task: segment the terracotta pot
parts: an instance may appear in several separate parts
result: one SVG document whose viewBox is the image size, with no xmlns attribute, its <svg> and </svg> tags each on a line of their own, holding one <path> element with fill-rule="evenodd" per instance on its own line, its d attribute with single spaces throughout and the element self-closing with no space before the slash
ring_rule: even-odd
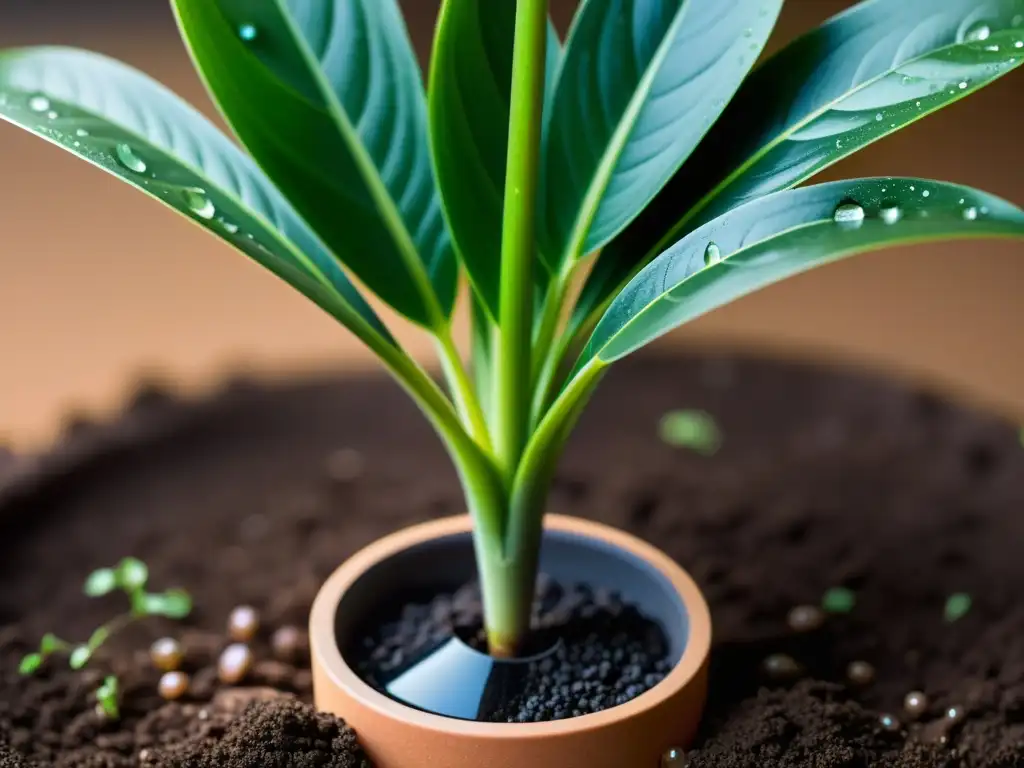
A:
<svg viewBox="0 0 1024 768">
<path fill-rule="evenodd" d="M 545 723 L 489 723 L 443 716 L 408 706 L 370 687 L 347 665 L 340 648 L 348 648 L 380 606 L 411 590 L 449 591 L 471 579 L 475 572 L 468 516 L 459 516 L 418 525 L 381 539 L 358 553 L 331 575 L 317 596 L 311 613 L 310 632 L 315 700 L 317 707 L 345 719 L 354 729 L 377 768 L 659 768 L 662 755 L 672 747 L 687 748 L 695 733 L 705 701 L 711 633 L 709 609 L 695 583 L 673 560 L 643 541 L 610 527 L 570 517 L 549 515 L 546 519 L 540 569 L 562 583 L 582 583 L 616 590 L 664 628 L 677 664 L 662 682 L 629 702 L 598 713 Z"/>
</svg>

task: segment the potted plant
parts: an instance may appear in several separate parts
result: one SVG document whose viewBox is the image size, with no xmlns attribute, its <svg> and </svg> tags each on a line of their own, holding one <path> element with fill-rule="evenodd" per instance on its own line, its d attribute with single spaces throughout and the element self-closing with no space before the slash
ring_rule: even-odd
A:
<svg viewBox="0 0 1024 768">
<path fill-rule="evenodd" d="M 200 75 L 248 154 L 163 87 L 124 65 L 88 52 L 56 48 L 13 49 L 0 55 L 0 115 L 107 170 L 195 221 L 295 287 L 360 338 L 415 400 L 450 453 L 462 483 L 468 515 L 407 529 L 375 543 L 342 565 L 323 587 L 310 617 L 316 701 L 353 724 L 378 768 L 425 763 L 442 766 L 590 766 L 678 764 L 702 712 L 711 632 L 707 606 L 687 573 L 651 546 L 601 525 L 545 514 L 554 468 L 573 425 L 611 363 L 703 313 L 788 276 L 859 252 L 938 238 L 1024 237 L 1024 211 L 994 195 L 946 182 L 906 178 L 853 179 L 794 189 L 820 169 L 1001 77 L 1024 61 L 1024 0 L 868 0 L 823 24 L 753 70 L 783 0 L 583 0 L 564 44 L 549 23 L 546 0 L 445 0 L 425 89 L 395 0 L 171 0 Z M 364 290 L 436 339 L 447 392 L 401 348 L 364 296 Z M 468 367 L 453 339 L 452 318 L 461 277 L 470 285 L 472 351 Z"/>
</svg>

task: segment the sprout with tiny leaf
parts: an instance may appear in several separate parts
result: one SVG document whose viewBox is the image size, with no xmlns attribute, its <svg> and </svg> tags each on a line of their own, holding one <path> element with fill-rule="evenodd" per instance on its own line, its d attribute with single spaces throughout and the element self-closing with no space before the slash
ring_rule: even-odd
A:
<svg viewBox="0 0 1024 768">
<path fill-rule="evenodd" d="M 948 238 L 1022 238 L 1024 210 L 991 194 L 946 182 L 906 178 L 855 179 L 795 188 L 850 154 L 984 87 L 1024 62 L 1024 0 L 865 0 L 758 63 L 784 0 L 583 0 L 564 43 L 548 19 L 547 0 L 443 0 L 426 89 L 396 0 L 170 0 L 196 67 L 244 151 L 192 108 L 152 79 L 107 57 L 68 48 L 27 48 L 0 52 L 0 116 L 89 161 L 179 212 L 292 285 L 366 343 L 421 408 L 453 458 L 473 521 L 488 640 L 493 654 L 514 654 L 528 631 L 544 514 L 556 463 L 585 404 L 611 364 L 682 324 L 783 278 L 865 251 Z M 363 291 L 428 333 L 436 341 L 447 392 L 400 345 Z M 468 366 L 454 340 L 452 317 L 462 279 L 469 284 L 472 349 Z M 686 443 L 713 446 L 706 426 Z M 102 575 L 94 587 L 109 589 L 110 575 Z"/>
<path fill-rule="evenodd" d="M 51 633 L 44 634 L 37 651 L 25 655 L 19 666 L 19 672 L 24 675 L 34 674 L 50 656 L 56 653 L 67 653 L 69 667 L 78 671 L 91 661 L 97 651 L 115 634 L 133 622 L 149 617 L 160 617 L 183 620 L 192 610 L 192 600 L 188 593 L 178 588 L 154 593 L 146 591 L 149 576 L 147 566 L 140 560 L 130 557 L 122 559 L 114 568 L 102 568 L 92 572 L 85 581 L 83 591 L 86 596 L 98 598 L 120 591 L 129 599 L 130 609 L 94 630 L 85 643 L 77 644 L 63 640 Z M 111 719 L 119 718 L 117 677 L 107 676 L 96 691 L 97 711 Z"/>
</svg>

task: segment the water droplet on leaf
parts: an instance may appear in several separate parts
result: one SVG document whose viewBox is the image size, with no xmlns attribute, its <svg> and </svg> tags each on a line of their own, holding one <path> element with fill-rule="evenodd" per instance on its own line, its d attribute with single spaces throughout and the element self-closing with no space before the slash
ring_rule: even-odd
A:
<svg viewBox="0 0 1024 768">
<path fill-rule="evenodd" d="M 991 28 L 984 22 L 976 22 L 967 29 L 965 36 L 966 41 L 979 42 L 988 39 L 991 34 Z"/>
<path fill-rule="evenodd" d="M 961 81 L 958 86 L 960 90 L 966 90 L 968 86 L 968 82 L 966 81 Z"/>
<path fill-rule="evenodd" d="M 50 109 L 50 102 L 45 96 L 33 96 L 28 103 L 29 107 L 32 111 L 40 113 L 45 112 Z"/>
<path fill-rule="evenodd" d="M 926 198 L 930 196 L 930 191 L 928 190 L 923 190 L 922 192 L 922 196 Z"/>
<path fill-rule="evenodd" d="M 885 223 L 890 225 L 898 222 L 902 218 L 903 213 L 900 207 L 894 204 L 885 204 L 880 210 L 880 217 Z"/>
<path fill-rule="evenodd" d="M 705 266 L 709 266 L 718 262 L 721 261 L 721 255 L 720 248 L 713 242 L 709 242 L 704 253 L 704 260 Z"/>
<path fill-rule="evenodd" d="M 965 208 L 962 213 L 964 219 L 970 221 L 975 221 L 978 217 L 978 209 L 972 205 L 971 207 Z"/>
<path fill-rule="evenodd" d="M 47 118 L 51 120 L 55 119 L 58 117 L 58 113 L 54 110 L 52 110 L 47 113 Z"/>
<path fill-rule="evenodd" d="M 130 146 L 124 143 L 118 143 L 115 149 L 117 158 L 122 165 L 133 172 L 140 173 L 144 173 L 147 169 L 146 163 L 134 153 Z"/>
<path fill-rule="evenodd" d="M 876 121 L 881 122 L 883 119 L 883 114 L 881 113 L 876 113 L 875 118 Z"/>
<path fill-rule="evenodd" d="M 76 130 L 76 136 L 82 137 L 86 137 L 89 136 L 89 132 L 86 129 L 80 128 Z"/>
<path fill-rule="evenodd" d="M 239 230 L 239 226 L 222 218 L 220 221 L 225 230 L 230 234 L 236 234 Z"/>
<path fill-rule="evenodd" d="M 838 205 L 834 212 L 833 218 L 836 223 L 848 228 L 858 228 L 863 224 L 865 217 L 865 212 L 862 206 L 854 202 L 845 202 Z"/>
<path fill-rule="evenodd" d="M 183 192 L 186 204 L 192 213 L 198 217 L 207 220 L 212 219 L 216 212 L 215 206 L 205 195 L 203 190 L 193 189 L 188 189 Z"/>
<path fill-rule="evenodd" d="M 1014 47 L 1018 49 L 1024 48 L 1024 41 L 1017 41 L 1014 43 Z"/>
<path fill-rule="evenodd" d="M 257 30 L 255 26 L 251 24 L 244 24 L 239 27 L 238 34 L 241 39 L 248 42 L 254 40 L 257 36 Z"/>
</svg>

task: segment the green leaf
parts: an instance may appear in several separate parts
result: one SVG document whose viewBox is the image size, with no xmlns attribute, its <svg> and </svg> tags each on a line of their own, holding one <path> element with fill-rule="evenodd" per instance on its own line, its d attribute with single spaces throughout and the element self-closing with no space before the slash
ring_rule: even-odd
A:
<svg viewBox="0 0 1024 768">
<path fill-rule="evenodd" d="M 586 0 L 580 9 L 567 43 L 564 62 L 559 77 L 547 133 L 540 229 L 542 255 L 554 273 L 567 261 L 599 248 L 632 221 L 687 158 L 720 114 L 761 51 L 782 5 L 782 0 Z"/>
<path fill-rule="evenodd" d="M 131 592 L 138 590 L 144 587 L 148 579 L 148 567 L 141 560 L 131 557 L 125 557 L 118 565 L 116 569 L 116 577 L 117 583 L 123 590 Z"/>
<path fill-rule="evenodd" d="M 420 75 L 396 0 L 172 0 L 179 25 L 200 72 L 225 117 L 248 150 L 331 249 L 374 292 L 403 315 L 423 326 L 437 329 L 447 322 L 455 302 L 457 267 L 435 187 L 426 129 L 426 104 Z"/>
<path fill-rule="evenodd" d="M 40 652 L 43 656 L 47 656 L 64 648 L 68 645 L 52 633 L 47 633 L 42 637 L 40 644 Z"/>
<path fill-rule="evenodd" d="M 668 445 L 690 449 L 698 453 L 709 456 L 717 452 L 721 444 L 721 433 L 713 417 L 704 411 L 683 409 L 671 411 L 664 415 L 659 424 L 659 437 Z"/>
<path fill-rule="evenodd" d="M 438 21 L 428 90 L 431 145 L 442 202 L 456 248 L 474 288 L 492 319 L 498 315 L 503 200 L 506 170 L 516 3 L 510 0 L 445 0 Z M 553 27 L 549 24 L 546 97 L 554 94 L 554 81 L 561 58 L 561 44 Z"/>
<path fill-rule="evenodd" d="M 91 658 L 92 652 L 90 648 L 86 646 L 77 646 L 72 652 L 69 659 L 69 666 L 73 669 L 78 670 L 84 667 Z"/>
<path fill-rule="evenodd" d="M 111 59 L 85 51 L 62 48 L 26 48 L 0 52 L 0 117 L 32 132 L 125 181 L 188 218 L 285 280 L 366 340 L 368 334 L 382 343 L 394 344 L 389 334 L 321 243 L 254 163 L 197 111 L 144 74 Z"/>
<path fill-rule="evenodd" d="M 674 328 L 727 303 L 790 276 L 854 254 L 904 244 L 952 238 L 1024 237 L 1024 211 L 995 196 L 962 186 L 928 180 L 883 178 L 843 181 L 776 193 L 733 210 L 695 231 L 653 261 L 616 297 L 596 328 L 580 360 L 580 365 L 596 358 L 604 364 L 619 359 Z"/>
<path fill-rule="evenodd" d="M 822 601 L 822 607 L 826 612 L 834 614 L 846 614 L 851 612 L 854 608 L 856 604 L 856 594 L 850 589 L 843 587 L 834 587 L 827 590 L 823 596 Z"/>
<path fill-rule="evenodd" d="M 117 576 L 113 570 L 109 568 L 102 568 L 93 572 L 88 576 L 83 588 L 84 594 L 90 597 L 99 597 L 108 594 L 118 587 L 118 582 Z"/>
<path fill-rule="evenodd" d="M 110 637 L 110 629 L 106 626 L 102 626 L 94 630 L 87 644 L 92 654 Z"/>
<path fill-rule="evenodd" d="M 148 615 L 161 616 L 173 619 L 182 619 L 188 616 L 192 609 L 192 600 L 189 594 L 183 590 L 177 589 L 172 589 L 161 593 L 147 594 L 141 599 L 140 604 L 141 611 Z"/>
<path fill-rule="evenodd" d="M 42 654 L 38 653 L 31 653 L 23 657 L 19 665 L 19 674 L 24 675 L 30 675 L 37 671 L 42 664 L 44 658 Z"/>
<path fill-rule="evenodd" d="M 571 327 L 577 329 L 655 255 L 689 231 L 740 204 L 798 184 L 863 147 L 973 93 L 1024 63 L 1024 0 L 875 0 L 861 3 L 788 46 L 751 74 L 693 157 L 631 226 L 601 253 L 574 312 Z"/>
<path fill-rule="evenodd" d="M 103 713 L 111 720 L 116 720 L 119 718 L 118 695 L 118 682 L 116 676 L 107 676 L 101 685 L 96 689 L 96 696 L 97 702 Z"/>
</svg>

